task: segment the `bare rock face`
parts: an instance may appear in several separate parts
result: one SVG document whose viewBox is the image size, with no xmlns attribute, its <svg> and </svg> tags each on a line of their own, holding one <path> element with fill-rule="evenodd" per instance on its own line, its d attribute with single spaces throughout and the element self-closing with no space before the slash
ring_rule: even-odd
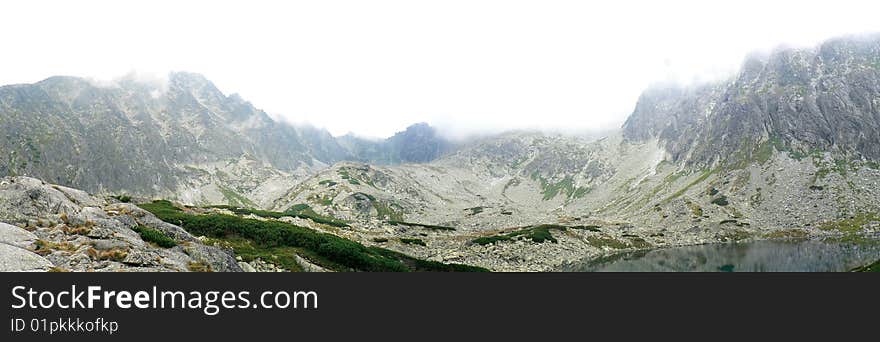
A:
<svg viewBox="0 0 880 342">
<path fill-rule="evenodd" d="M 0 243 L 2 243 L 21 248 L 27 248 L 38 239 L 36 235 L 28 231 L 15 226 L 0 222 Z"/>
<path fill-rule="evenodd" d="M 194 270 L 229 271 L 241 271 L 231 253 L 221 248 L 205 245 L 179 227 L 160 221 L 151 214 L 133 205 L 125 203 L 113 203 L 78 190 L 51 185 L 32 178 L 22 177 L 7 177 L 0 180 L 0 220 L 9 223 L 0 223 L 0 271 L 44 271 L 48 270 L 93 271 L 185 271 Z M 144 241 L 136 230 L 141 228 L 158 230 L 177 242 L 177 246 L 165 248 Z"/>
<path fill-rule="evenodd" d="M 739 74 L 725 82 L 688 88 L 672 86 L 659 86 L 643 93 L 633 113 L 623 127 L 624 136 L 632 142 L 658 138 L 675 159 L 693 166 L 708 167 L 719 164 L 740 162 L 754 157 L 762 144 L 771 143 L 781 149 L 807 154 L 814 150 L 827 151 L 840 158 L 880 160 L 880 35 L 869 36 L 832 39 L 813 49 L 779 49 L 765 58 L 753 57 L 747 60 Z"/>
<path fill-rule="evenodd" d="M 52 267 L 52 263 L 40 256 L 26 249 L 36 241 L 37 237 L 32 233 L 18 227 L 3 223 L 0 223 L 0 272 L 35 271 L 44 271 Z"/>
<path fill-rule="evenodd" d="M 53 267 L 52 263 L 40 256 L 34 253 L 24 249 L 10 245 L 4 244 L 0 244 L 0 272 L 22 272 L 45 271 Z"/>
</svg>

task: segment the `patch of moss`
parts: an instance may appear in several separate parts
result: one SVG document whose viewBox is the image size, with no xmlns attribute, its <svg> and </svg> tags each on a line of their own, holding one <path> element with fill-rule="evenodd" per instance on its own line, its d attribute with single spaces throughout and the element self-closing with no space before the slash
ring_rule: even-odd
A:
<svg viewBox="0 0 880 342">
<path fill-rule="evenodd" d="M 764 234 L 763 237 L 770 239 L 798 239 L 807 238 L 809 235 L 809 233 L 803 230 L 799 229 L 783 229 Z"/>
<path fill-rule="evenodd" d="M 631 247 L 627 242 L 617 239 L 607 235 L 602 235 L 600 236 L 590 236 L 586 237 L 587 242 L 591 245 L 595 247 L 601 248 L 624 249 Z"/>
</svg>

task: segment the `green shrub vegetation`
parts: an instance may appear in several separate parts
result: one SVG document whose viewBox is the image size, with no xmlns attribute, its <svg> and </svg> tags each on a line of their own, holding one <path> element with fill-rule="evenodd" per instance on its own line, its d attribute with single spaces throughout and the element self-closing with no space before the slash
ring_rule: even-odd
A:
<svg viewBox="0 0 880 342">
<path fill-rule="evenodd" d="M 474 207 L 465 209 L 465 211 L 469 211 L 468 215 L 475 215 L 483 212 L 485 208 L 486 207 L 480 206 L 476 207 Z"/>
<path fill-rule="evenodd" d="M 567 228 L 569 228 L 579 230 L 587 230 L 593 232 L 600 232 L 600 226 L 594 225 L 579 225 L 575 226 L 571 226 Z"/>
<path fill-rule="evenodd" d="M 539 244 L 545 241 L 556 243 L 557 239 L 552 236 L 550 230 L 566 230 L 565 226 L 553 224 L 543 224 L 541 225 L 526 227 L 523 229 L 504 234 L 486 237 L 482 237 L 472 240 L 473 243 L 482 245 L 486 245 L 501 241 L 506 241 L 518 238 L 528 239 Z"/>
<path fill-rule="evenodd" d="M 175 240 L 169 237 L 163 232 L 155 229 L 140 225 L 132 229 L 137 232 L 144 241 L 156 244 L 160 247 L 164 248 L 168 248 L 175 247 L 177 244 Z"/>
<path fill-rule="evenodd" d="M 441 230 L 454 231 L 456 228 L 446 226 L 432 225 L 416 223 L 407 222 L 401 221 L 390 220 L 386 223 L 393 225 L 400 225 L 416 227 L 420 227 L 433 230 Z"/>
<path fill-rule="evenodd" d="M 131 199 L 132 198 L 128 195 L 118 195 L 114 196 L 110 196 L 113 198 L 123 203 L 130 203 Z"/>
<path fill-rule="evenodd" d="M 424 246 L 426 246 L 426 244 L 423 240 L 416 238 L 400 238 L 400 241 L 405 244 L 414 244 Z"/>
<path fill-rule="evenodd" d="M 713 199 L 711 202 L 713 204 L 721 206 L 727 206 L 729 203 L 727 197 L 723 195 Z"/>
<path fill-rule="evenodd" d="M 573 199 L 580 198 L 590 192 L 591 188 L 587 187 L 575 187 L 573 178 L 570 175 L 555 183 L 544 178 L 536 171 L 532 173 L 531 178 L 539 182 L 542 190 L 543 200 L 550 200 L 560 194 L 564 194 L 567 199 Z"/>
<path fill-rule="evenodd" d="M 277 219 L 286 216 L 312 220 L 314 222 L 337 227 L 349 227 L 349 224 L 344 221 L 335 218 L 322 216 L 316 213 L 306 204 L 298 204 L 293 206 L 285 212 L 279 212 L 222 205 L 210 206 L 213 208 L 226 209 L 238 215 L 248 215 L 252 214 L 258 216 L 266 218 L 273 218 Z"/>
<path fill-rule="evenodd" d="M 327 179 L 328 180 L 323 180 L 318 183 L 320 185 L 325 185 L 329 187 L 331 187 L 336 185 L 339 184 L 331 180 Z"/>
<path fill-rule="evenodd" d="M 261 250 L 284 247 L 293 247 L 305 257 L 322 265 L 335 270 L 386 271 L 487 271 L 482 268 L 464 265 L 441 264 L 429 262 L 377 247 L 367 247 L 359 243 L 330 234 L 278 221 L 263 221 L 222 214 L 208 214 L 200 215 L 188 213 L 176 207 L 169 201 L 160 200 L 139 205 L 144 209 L 151 212 L 163 221 L 179 225 L 190 233 L 223 240 L 244 239 L 249 240 L 254 247 Z"/>
</svg>

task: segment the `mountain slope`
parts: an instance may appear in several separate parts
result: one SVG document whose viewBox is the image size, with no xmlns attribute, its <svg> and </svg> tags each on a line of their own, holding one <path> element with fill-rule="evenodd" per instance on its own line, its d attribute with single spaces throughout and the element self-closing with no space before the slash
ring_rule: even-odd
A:
<svg viewBox="0 0 880 342">
<path fill-rule="evenodd" d="M 288 188 L 307 175 L 340 160 L 360 160 L 383 163 L 420 162 L 432 160 L 449 150 L 449 144 L 427 125 L 415 125 L 385 141 L 375 143 L 357 138 L 334 138 L 325 130 L 305 125 L 293 126 L 275 122 L 265 113 L 235 94 L 226 96 L 202 75 L 178 72 L 170 74 L 167 83 L 147 82 L 128 77 L 111 84 L 100 85 L 76 77 L 53 77 L 37 83 L 0 87 L 0 147 L 8 152 L 0 160 L 0 174 L 33 176 L 59 184 L 79 187 L 91 192 L 125 193 L 178 199 L 190 203 L 223 203 L 260 206 L 274 196 L 277 189 Z M 371 152 L 357 146 L 370 145 Z"/>
<path fill-rule="evenodd" d="M 816 151 L 828 151 L 838 158 L 875 160 L 880 158 L 880 53 L 880 35 L 830 40 L 813 49 L 779 49 L 765 58 L 752 57 L 746 61 L 738 75 L 727 82 L 684 89 L 672 87 L 653 89 L 642 95 L 633 113 L 623 127 L 624 135 L 631 140 L 643 140 L 650 137 L 659 137 L 676 160 L 700 167 L 709 167 L 717 164 L 741 162 L 753 157 L 764 144 L 773 143 L 775 147 L 804 155 Z"/>
<path fill-rule="evenodd" d="M 686 88 L 663 86 L 646 90 L 620 132 L 597 139 L 535 133 L 508 133 L 472 142 L 438 160 L 422 165 L 380 166 L 361 164 L 338 164 L 299 184 L 273 204 L 278 211 L 305 204 L 321 214 L 349 219 L 364 238 L 389 235 L 423 239 L 429 248 L 401 246 L 407 253 L 507 270 L 557 269 L 564 263 L 611 250 L 782 237 L 866 238 L 880 230 L 880 182 L 878 118 L 878 44 L 880 37 L 828 41 L 817 49 L 776 51 L 763 61 L 751 58 L 731 81 Z M 528 227 L 544 227 L 557 244 L 509 238 L 526 234 Z M 486 246 L 477 241 L 495 241 Z"/>
</svg>

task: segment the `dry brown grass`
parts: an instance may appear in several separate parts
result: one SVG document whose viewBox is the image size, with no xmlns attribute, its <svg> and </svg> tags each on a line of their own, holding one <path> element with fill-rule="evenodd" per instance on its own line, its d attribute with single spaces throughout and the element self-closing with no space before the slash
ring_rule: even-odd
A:
<svg viewBox="0 0 880 342">
<path fill-rule="evenodd" d="M 121 262 L 128 254 L 126 250 L 118 248 L 116 248 L 104 251 L 99 251 L 92 248 L 87 249 L 87 253 L 92 259 L 99 260 L 109 260 Z"/>
<path fill-rule="evenodd" d="M 58 250 L 71 252 L 76 250 L 77 248 L 74 244 L 67 242 L 62 242 L 58 243 L 50 241 L 42 240 L 37 240 L 34 244 L 34 252 L 39 255 L 44 256 L 50 254 L 54 251 L 58 251 Z"/>
</svg>

